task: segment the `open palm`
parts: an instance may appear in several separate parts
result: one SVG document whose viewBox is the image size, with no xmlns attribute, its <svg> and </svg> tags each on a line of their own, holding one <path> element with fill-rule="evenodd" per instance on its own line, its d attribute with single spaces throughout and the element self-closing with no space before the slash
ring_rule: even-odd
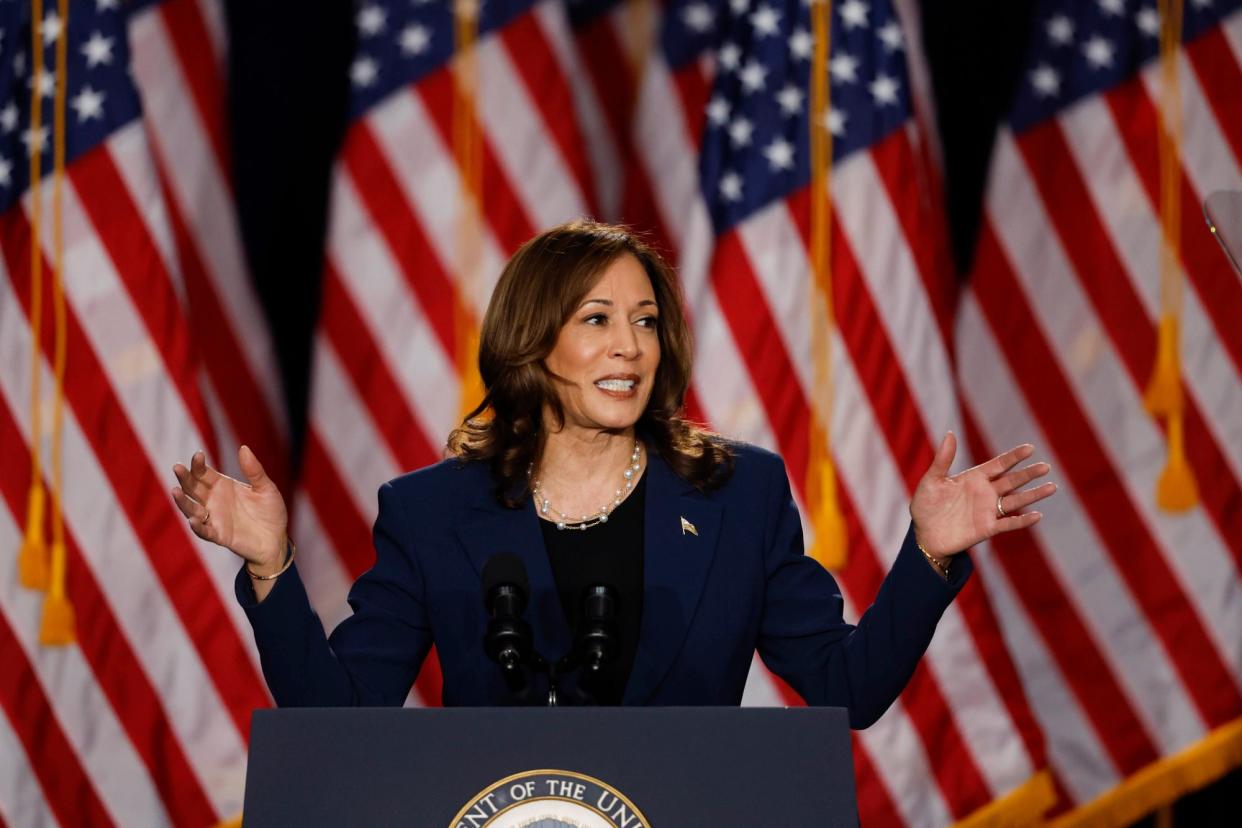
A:
<svg viewBox="0 0 1242 828">
<path fill-rule="evenodd" d="M 1038 462 L 1014 471 L 1016 465 L 1034 454 L 1034 446 L 1027 444 L 1020 445 L 983 463 L 952 476 L 948 474 L 956 451 L 956 437 L 950 432 L 946 436 L 937 451 L 930 468 L 917 485 L 910 507 L 917 540 L 928 553 L 938 558 L 944 558 L 961 552 L 982 541 L 1004 532 L 1027 528 L 1043 517 L 1039 511 L 1023 512 L 1025 508 L 1052 495 L 1056 490 L 1056 483 L 1048 482 L 1026 490 L 1020 488 L 1049 472 L 1051 467 L 1045 462 Z"/>
<path fill-rule="evenodd" d="M 242 482 L 222 474 L 206 464 L 203 452 L 195 452 L 189 468 L 179 463 L 172 467 L 180 486 L 172 490 L 172 496 L 197 536 L 227 548 L 250 563 L 263 566 L 280 559 L 284 553 L 288 516 L 283 498 L 251 450 L 243 445 L 238 452 L 239 465 L 249 482 Z"/>
</svg>

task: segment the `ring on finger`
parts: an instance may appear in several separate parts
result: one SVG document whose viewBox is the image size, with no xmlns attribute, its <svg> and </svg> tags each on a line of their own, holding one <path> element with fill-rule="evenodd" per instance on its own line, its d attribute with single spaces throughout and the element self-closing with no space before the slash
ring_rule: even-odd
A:
<svg viewBox="0 0 1242 828">
<path fill-rule="evenodd" d="M 998 519 L 1006 518 L 1007 514 L 1003 507 L 1002 500 L 1003 502 L 1003 495 L 998 497 L 996 504 L 997 515 Z"/>
</svg>

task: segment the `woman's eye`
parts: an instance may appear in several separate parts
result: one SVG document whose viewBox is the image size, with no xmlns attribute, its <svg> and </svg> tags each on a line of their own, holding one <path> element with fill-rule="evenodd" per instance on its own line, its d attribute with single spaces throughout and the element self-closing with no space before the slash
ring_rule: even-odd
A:
<svg viewBox="0 0 1242 828">
<path fill-rule="evenodd" d="M 604 324 L 607 320 L 606 315 L 601 313 L 592 315 L 584 319 L 584 323 L 591 325 L 596 325 L 596 326 Z"/>
<path fill-rule="evenodd" d="M 648 328 L 656 328 L 658 325 L 658 317 L 652 316 L 647 316 L 637 320 L 637 324 L 641 325 Z"/>
</svg>

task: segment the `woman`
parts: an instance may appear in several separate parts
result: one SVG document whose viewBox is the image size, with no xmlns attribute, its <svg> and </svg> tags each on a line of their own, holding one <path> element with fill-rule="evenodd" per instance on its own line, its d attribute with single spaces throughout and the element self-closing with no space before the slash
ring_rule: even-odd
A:
<svg viewBox="0 0 1242 828">
<path fill-rule="evenodd" d="M 621 228 L 578 221 L 551 230 L 525 244 L 508 263 L 495 289 L 482 327 L 479 366 L 487 392 L 484 402 L 448 439 L 449 459 L 383 485 L 374 532 L 377 562 L 350 590 L 353 613 L 326 640 L 293 564 L 284 502 L 252 453 L 243 446 L 238 459 L 250 485 L 221 476 L 196 453 L 189 468 L 177 464 L 174 499 L 198 536 L 227 547 L 244 560 L 236 592 L 252 624 L 269 685 L 279 705 L 400 705 L 433 642 L 443 671 L 445 705 L 503 704 L 511 700 L 501 672 L 482 652 L 487 618 L 479 595 L 483 564 L 495 553 L 517 554 L 529 574 L 535 649 L 554 660 L 569 651 L 584 586 L 603 581 L 618 590 L 620 654 L 590 690 L 600 704 L 739 704 L 754 650 L 810 703 L 846 706 L 858 729 L 875 721 L 899 694 L 933 635 L 935 624 L 972 569 L 964 550 L 997 533 L 1031 527 L 1041 515 L 1022 510 L 1054 492 L 1054 483 L 1021 489 L 1050 470 L 1045 462 L 1014 470 L 1034 449 L 1026 444 L 955 476 L 948 476 L 956 442 L 947 434 L 911 502 L 912 527 L 877 597 L 856 628 L 843 622 L 841 596 L 832 576 L 803 552 L 800 522 L 780 457 L 699 429 L 679 416 L 690 378 L 691 340 L 675 275 L 650 248 Z"/>
</svg>

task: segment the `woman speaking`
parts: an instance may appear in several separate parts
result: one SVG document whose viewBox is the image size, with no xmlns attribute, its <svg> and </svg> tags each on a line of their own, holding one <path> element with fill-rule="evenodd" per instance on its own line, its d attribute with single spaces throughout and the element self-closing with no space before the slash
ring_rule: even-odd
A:
<svg viewBox="0 0 1242 828">
<path fill-rule="evenodd" d="M 592 681 L 590 697 L 603 705 L 739 705 L 754 651 L 810 704 L 845 706 L 856 729 L 872 724 L 898 696 L 932 637 L 936 623 L 972 570 L 965 549 L 999 533 L 1028 528 L 1041 518 L 1025 508 L 1055 492 L 1054 483 L 1022 488 L 1050 471 L 1046 462 L 1015 468 L 1034 451 L 1025 444 L 951 477 L 955 438 L 947 434 L 910 502 L 911 528 L 874 602 L 855 627 L 842 620 L 843 599 L 832 576 L 803 552 L 801 526 L 783 463 L 777 455 L 709 433 L 681 417 L 692 361 L 692 343 L 676 276 L 657 254 L 623 228 L 582 221 L 554 228 L 526 243 L 508 262 L 490 300 L 481 331 L 479 369 L 487 392 L 483 404 L 448 437 L 448 459 L 382 485 L 374 531 L 376 562 L 350 589 L 351 616 L 326 638 L 298 577 L 283 498 L 247 447 L 238 454 L 248 485 L 218 473 L 197 452 L 188 467 L 176 464 L 173 497 L 197 536 L 226 547 L 244 560 L 235 589 L 253 627 L 267 683 L 279 705 L 401 705 L 433 643 L 441 660 L 444 705 L 512 704 L 511 687 L 482 647 L 488 621 L 480 595 L 484 565 L 499 552 L 520 558 L 529 576 L 529 608 L 535 650 L 555 659 L 571 651 L 586 587 L 605 582 L 615 591 L 617 653 Z"/>
</svg>

